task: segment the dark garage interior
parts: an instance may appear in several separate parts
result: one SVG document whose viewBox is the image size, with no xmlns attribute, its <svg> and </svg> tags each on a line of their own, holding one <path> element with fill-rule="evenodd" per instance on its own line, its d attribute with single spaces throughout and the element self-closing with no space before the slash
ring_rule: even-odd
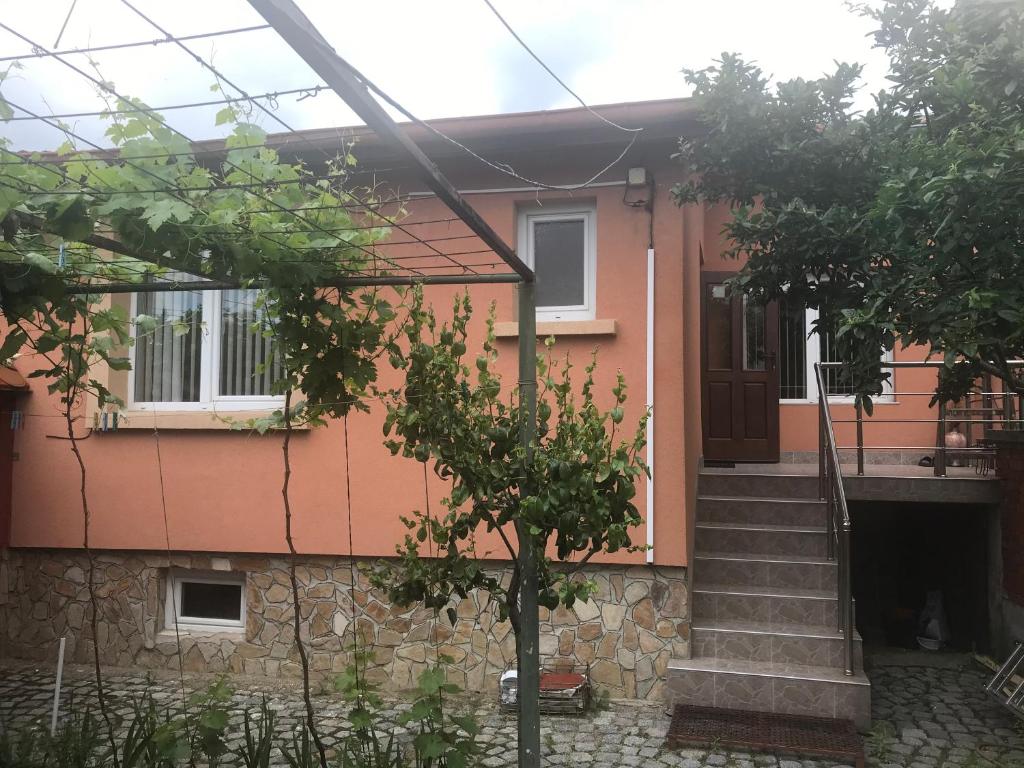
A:
<svg viewBox="0 0 1024 768">
<path fill-rule="evenodd" d="M 930 593 L 940 592 L 949 632 L 945 650 L 990 652 L 988 589 L 990 558 L 988 552 L 990 508 L 984 505 L 891 502 L 850 502 L 853 526 L 852 557 L 853 586 L 856 603 L 856 623 L 866 645 L 917 648 L 922 626 L 922 613 Z"/>
</svg>

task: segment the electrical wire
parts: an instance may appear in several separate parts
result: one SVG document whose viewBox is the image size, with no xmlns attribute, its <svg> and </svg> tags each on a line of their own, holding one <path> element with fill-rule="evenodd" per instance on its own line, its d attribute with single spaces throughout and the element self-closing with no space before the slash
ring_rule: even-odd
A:
<svg viewBox="0 0 1024 768">
<path fill-rule="evenodd" d="M 55 51 L 34 50 L 30 53 L 4 56 L 0 56 L 0 62 L 35 59 L 75 54 L 87 54 L 138 47 L 151 46 L 173 42 L 165 37 L 156 39 L 83 48 L 78 48 Z M 189 40 L 204 39 L 262 30 L 271 28 L 269 24 L 244 27 L 182 36 L 181 40 Z M 59 38 L 54 47 L 59 45 Z"/>
<path fill-rule="evenodd" d="M 589 112 L 603 122 L 621 131 L 637 133 L 643 131 L 643 128 L 626 128 L 606 118 L 594 110 L 548 66 L 526 43 L 494 6 L 490 0 L 482 0 L 506 29 L 526 52 L 567 92 L 572 96 Z"/>
</svg>

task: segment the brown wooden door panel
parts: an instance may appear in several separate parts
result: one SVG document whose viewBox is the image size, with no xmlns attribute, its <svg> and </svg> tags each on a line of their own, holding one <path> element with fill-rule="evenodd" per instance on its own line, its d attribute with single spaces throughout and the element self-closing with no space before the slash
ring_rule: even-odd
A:
<svg viewBox="0 0 1024 768">
<path fill-rule="evenodd" d="M 703 447 L 705 459 L 717 460 L 773 462 L 779 460 L 779 374 L 776 363 L 778 350 L 778 313 L 776 304 L 761 307 L 748 303 L 742 295 L 730 292 L 723 282 L 733 273 L 702 273 L 701 338 Z"/>
<path fill-rule="evenodd" d="M 710 438 L 731 440 L 733 433 L 733 422 L 732 387 L 731 382 L 710 382 L 708 386 L 707 432 Z"/>
</svg>

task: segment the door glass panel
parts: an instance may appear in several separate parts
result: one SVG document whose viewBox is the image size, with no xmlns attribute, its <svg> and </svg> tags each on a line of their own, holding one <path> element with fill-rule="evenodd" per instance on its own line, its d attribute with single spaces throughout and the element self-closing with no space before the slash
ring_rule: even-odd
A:
<svg viewBox="0 0 1024 768">
<path fill-rule="evenodd" d="M 765 347 L 766 341 L 766 311 L 763 305 L 748 300 L 747 296 L 743 296 L 743 369 L 749 371 L 766 371 Z"/>
<path fill-rule="evenodd" d="M 721 284 L 709 284 L 707 288 L 706 305 L 706 318 L 707 324 L 706 335 L 708 370 L 732 370 L 732 317 L 731 298 L 728 286 Z"/>
</svg>

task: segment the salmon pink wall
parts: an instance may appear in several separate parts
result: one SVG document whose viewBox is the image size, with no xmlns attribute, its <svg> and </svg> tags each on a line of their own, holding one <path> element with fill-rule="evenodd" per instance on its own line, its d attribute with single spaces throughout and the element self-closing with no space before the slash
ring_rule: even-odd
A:
<svg viewBox="0 0 1024 768">
<path fill-rule="evenodd" d="M 285 551 L 281 496 L 282 459 L 280 434 L 260 435 L 219 430 L 161 430 L 159 436 L 164 492 L 162 500 L 154 430 L 136 422 L 116 433 L 94 433 L 81 443 L 92 515 L 91 542 L 97 548 L 184 550 L 271 553 Z M 616 335 L 560 337 L 554 351 L 581 366 L 598 347 L 597 390 L 608 397 L 618 370 L 625 371 L 629 392 L 625 424 L 635 424 L 643 412 L 645 387 L 645 301 L 648 216 L 645 210 L 623 205 L 621 186 L 596 188 L 572 199 L 594 201 L 597 211 L 597 318 L 616 320 Z M 684 517 L 685 470 L 683 409 L 682 216 L 668 198 L 669 173 L 658 184 L 654 231 L 657 248 L 657 323 L 655 392 L 657 420 L 655 562 L 668 565 L 686 564 L 686 529 Z M 34 378 L 25 430 L 15 436 L 21 459 L 14 467 L 12 545 L 22 547 L 79 547 L 83 541 L 77 469 L 66 440 L 60 440 L 59 403 L 46 395 L 44 382 Z M 357 555 L 390 556 L 407 532 L 398 517 L 425 506 L 422 465 L 390 454 L 382 445 L 382 409 L 375 406 L 370 414 L 353 414 L 349 419 L 353 546 Z M 304 553 L 349 554 L 343 425 L 337 421 L 326 428 L 299 432 L 293 436 L 291 491 L 297 549 Z M 516 239 L 517 206 L 568 201 L 563 192 L 476 195 L 470 200 L 485 219 L 510 243 Z M 513 286 L 474 286 L 471 291 L 476 309 L 471 346 L 480 342 L 487 305 L 496 300 L 499 320 L 514 320 Z M 516 383 L 516 338 L 500 340 L 501 370 L 507 388 Z M 451 215 L 430 199 L 408 204 L 411 220 Z M 431 288 L 426 295 L 444 317 L 458 288 Z M 479 543 L 480 554 L 501 557 L 505 554 L 496 538 Z M 435 507 L 445 492 L 445 485 L 431 475 L 428 492 Z M 643 562 L 644 554 L 619 554 L 614 561 Z M 425 235 L 441 236 L 452 229 L 441 223 Z M 384 382 L 396 380 L 384 359 L 381 370 Z M 639 487 L 636 502 L 646 517 L 644 487 Z M 634 541 L 644 543 L 647 534 L 643 527 L 635 532 Z M 30 359 L 19 361 L 23 374 L 31 370 Z M 84 418 L 78 424 L 83 436 L 88 432 Z"/>
<path fill-rule="evenodd" d="M 865 417 L 864 435 L 865 445 L 874 449 L 919 448 L 922 456 L 928 453 L 935 442 L 935 424 L 919 421 L 937 418 L 937 409 L 929 408 L 930 394 L 922 395 L 913 393 L 929 393 L 935 389 L 935 371 L 927 369 L 899 369 L 894 371 L 892 379 L 894 396 L 890 400 L 882 399 L 877 402 L 873 417 Z M 780 448 L 782 452 L 816 452 L 818 448 L 818 409 L 815 403 L 782 403 L 780 407 Z M 729 244 L 721 231 L 729 216 L 726 206 L 716 206 L 707 210 L 704 222 L 706 249 L 703 255 L 702 269 L 715 272 L 739 270 L 743 262 L 723 255 Z M 850 422 L 856 418 L 853 406 L 833 402 L 830 408 L 834 421 L 837 442 L 840 447 L 856 447 L 856 425 Z M 892 356 L 895 361 L 920 361 L 925 359 L 927 350 L 917 345 L 905 349 L 897 348 Z M 687 299 L 691 304 L 700 301 L 699 286 L 687 292 Z M 695 361 L 699 372 L 699 354 Z"/>
</svg>

